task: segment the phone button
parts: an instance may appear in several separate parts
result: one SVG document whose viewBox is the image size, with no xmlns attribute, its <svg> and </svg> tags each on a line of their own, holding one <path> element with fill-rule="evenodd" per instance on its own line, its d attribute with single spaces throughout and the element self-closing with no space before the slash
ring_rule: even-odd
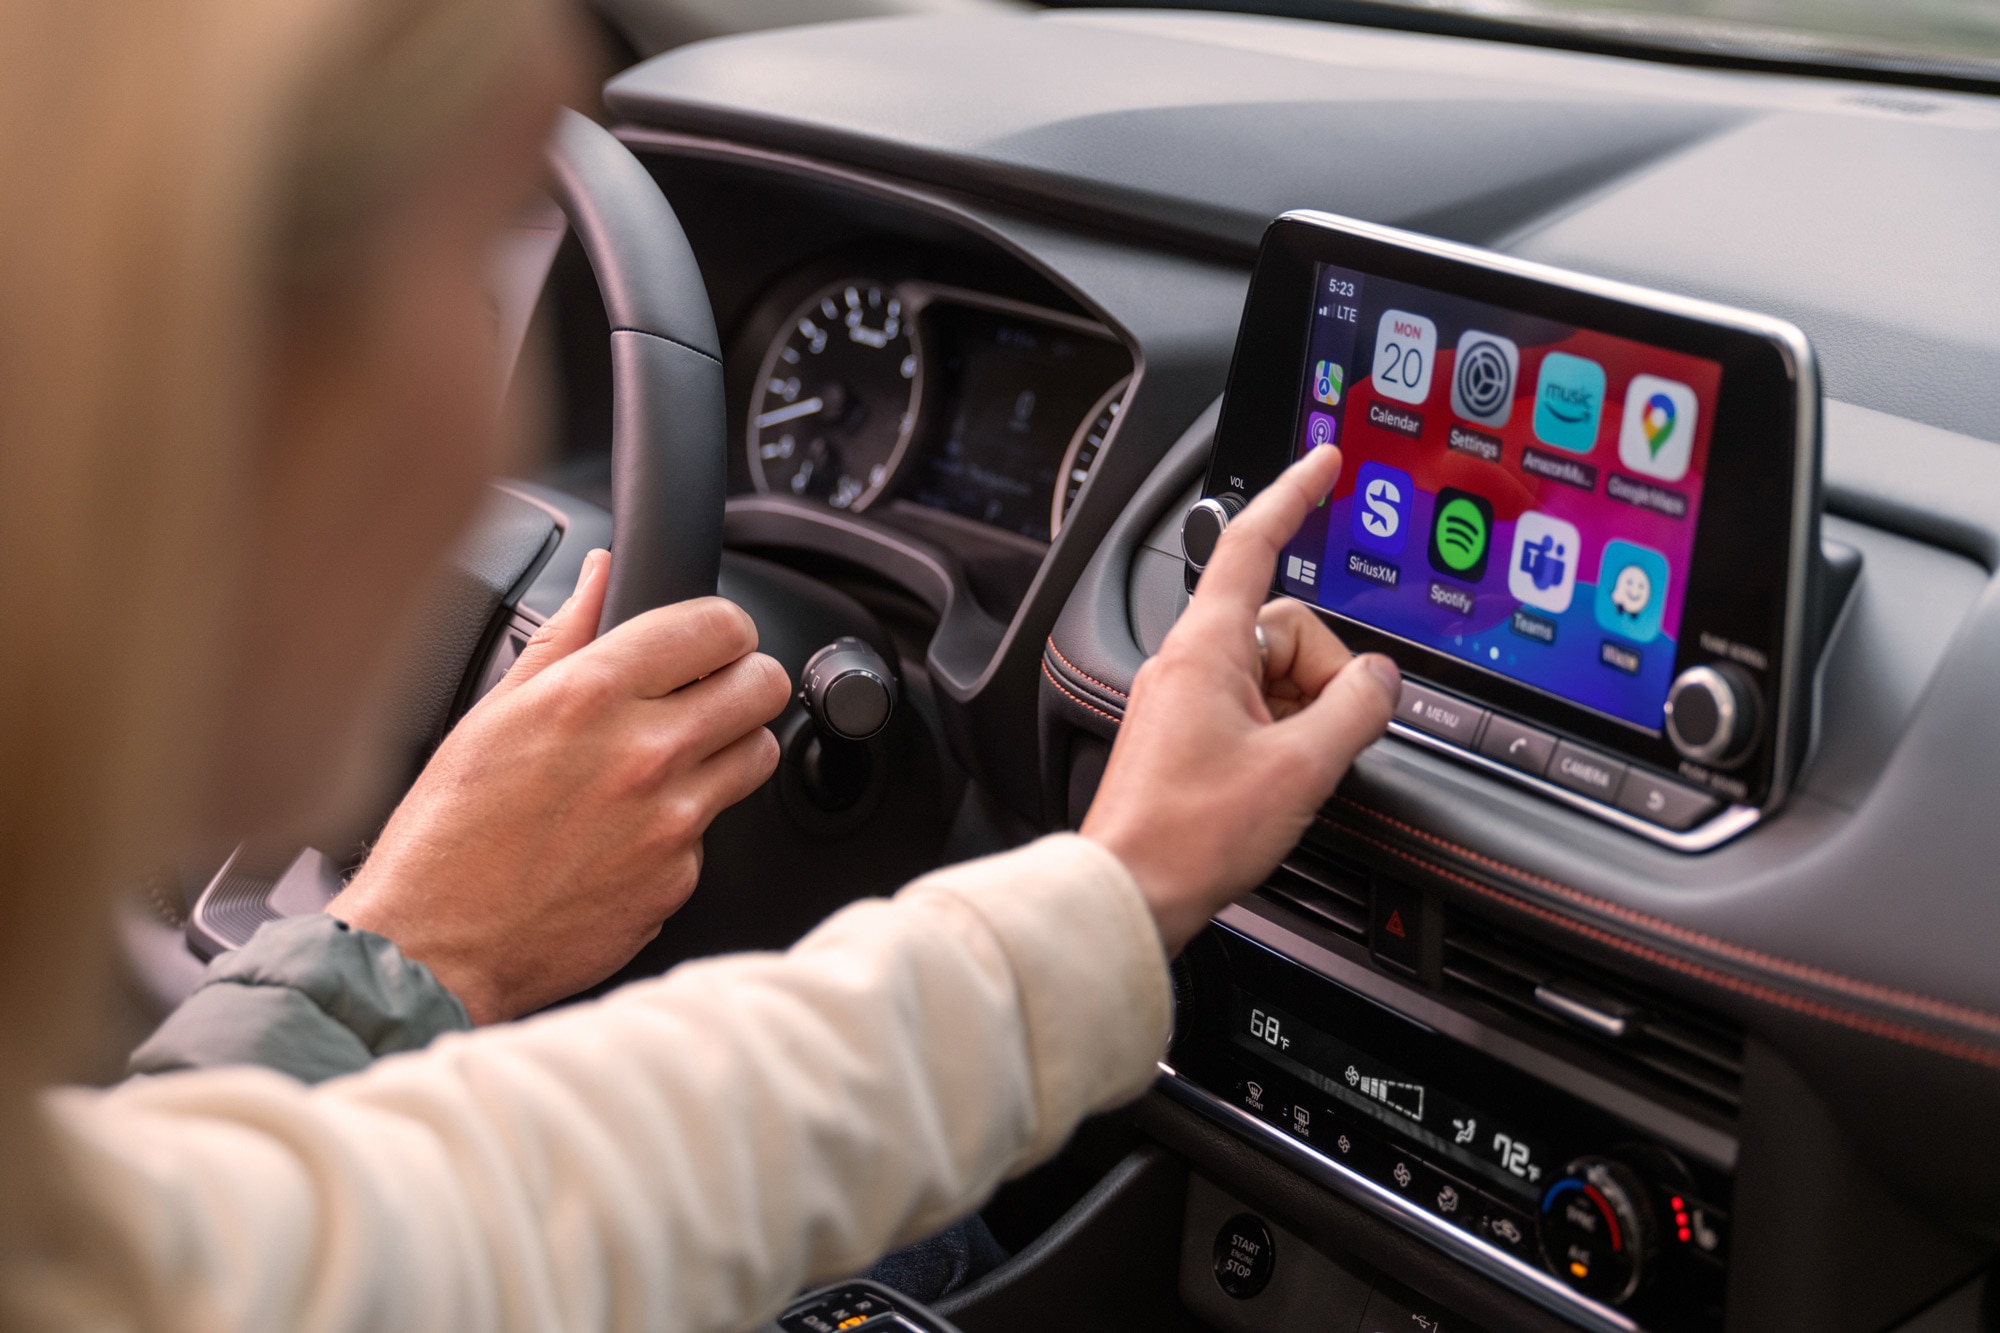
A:
<svg viewBox="0 0 2000 1333">
<path fill-rule="evenodd" d="M 1645 773 L 1635 768 L 1629 772 L 1618 794 L 1618 808 L 1655 824 L 1677 831 L 1685 831 L 1709 816 L 1721 804 L 1718 800 L 1704 792 Z"/>
<path fill-rule="evenodd" d="M 1459 745 L 1470 747 L 1477 738 L 1481 726 L 1488 716 L 1486 710 L 1472 706 L 1453 697 L 1412 682 L 1406 678 L 1403 683 L 1396 717 L 1404 723 Z"/>
<path fill-rule="evenodd" d="M 1616 796 L 1628 767 L 1621 762 L 1568 742 L 1562 742 L 1558 746 L 1546 774 L 1548 779 L 1575 792 L 1608 803 Z"/>
<path fill-rule="evenodd" d="M 1546 770 L 1557 744 L 1555 737 L 1495 714 L 1490 721 L 1480 746 L 1480 754 L 1539 778 Z"/>
</svg>

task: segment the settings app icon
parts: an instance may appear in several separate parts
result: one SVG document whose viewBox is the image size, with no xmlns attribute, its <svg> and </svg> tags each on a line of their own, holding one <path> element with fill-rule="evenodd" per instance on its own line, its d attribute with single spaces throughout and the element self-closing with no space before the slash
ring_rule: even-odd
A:
<svg viewBox="0 0 2000 1333">
<path fill-rule="evenodd" d="M 1452 378 L 1451 402 L 1454 413 L 1466 421 L 1494 428 L 1504 427 L 1511 415 L 1519 366 L 1519 349 L 1511 339 L 1476 330 L 1466 330 L 1458 341 Z"/>
</svg>

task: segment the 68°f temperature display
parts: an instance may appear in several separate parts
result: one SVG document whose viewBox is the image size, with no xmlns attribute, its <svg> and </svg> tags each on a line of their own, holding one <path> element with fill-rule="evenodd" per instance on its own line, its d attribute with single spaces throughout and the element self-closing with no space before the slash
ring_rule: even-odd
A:
<svg viewBox="0 0 2000 1333">
<path fill-rule="evenodd" d="M 1429 1150 L 1474 1168 L 1481 1178 L 1538 1199 L 1548 1171 L 1546 1154 L 1533 1140 L 1447 1092 L 1323 1032 L 1288 1013 L 1238 991 L 1234 1043 L 1324 1092 L 1330 1099 Z"/>
</svg>

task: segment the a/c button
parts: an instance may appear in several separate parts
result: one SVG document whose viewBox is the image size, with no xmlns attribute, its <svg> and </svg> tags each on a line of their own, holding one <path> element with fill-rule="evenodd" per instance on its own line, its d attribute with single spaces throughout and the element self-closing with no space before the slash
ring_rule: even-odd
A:
<svg viewBox="0 0 2000 1333">
<path fill-rule="evenodd" d="M 1564 741 L 1557 748 L 1546 774 L 1548 779 L 1573 791 L 1609 804 L 1616 795 L 1626 771 L 1626 765 L 1590 750 Z"/>
<path fill-rule="evenodd" d="M 1487 715 L 1486 710 L 1475 707 L 1455 698 L 1405 679 L 1402 686 L 1397 714 L 1398 719 L 1413 727 L 1462 746 L 1471 747 Z"/>
</svg>

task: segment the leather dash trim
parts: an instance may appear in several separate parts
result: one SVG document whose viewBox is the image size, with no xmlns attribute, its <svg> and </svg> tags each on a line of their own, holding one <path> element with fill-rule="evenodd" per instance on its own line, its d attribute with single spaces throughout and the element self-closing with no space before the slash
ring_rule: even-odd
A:
<svg viewBox="0 0 2000 1333">
<path fill-rule="evenodd" d="M 1079 693 L 1067 685 L 1057 677 L 1045 659 L 1042 665 L 1045 677 L 1063 694 L 1082 707 L 1116 724 L 1121 720 L 1108 711 L 1089 702 Z"/>
<path fill-rule="evenodd" d="M 1048 648 L 1062 665 L 1076 675 L 1122 700 L 1130 699 L 1128 693 L 1099 679 L 1075 665 L 1062 652 L 1051 635 L 1047 640 Z"/>
<path fill-rule="evenodd" d="M 1855 1012 L 1722 972 L 1628 939 L 1519 898 L 1356 829 L 1342 828 L 1343 832 L 1386 853 L 1505 906 L 1653 964 L 1767 1004 L 1879 1038 L 1890 1040 L 2000 1071 L 2000 1051 Z"/>
<path fill-rule="evenodd" d="M 1480 867 L 1551 894 L 1573 904 L 1726 959 L 1860 999 L 2000 1036 L 2000 1016 L 1972 1007 L 1853 978 L 1745 946 L 1598 897 L 1469 849 L 1341 795 L 1340 804 Z"/>
</svg>

